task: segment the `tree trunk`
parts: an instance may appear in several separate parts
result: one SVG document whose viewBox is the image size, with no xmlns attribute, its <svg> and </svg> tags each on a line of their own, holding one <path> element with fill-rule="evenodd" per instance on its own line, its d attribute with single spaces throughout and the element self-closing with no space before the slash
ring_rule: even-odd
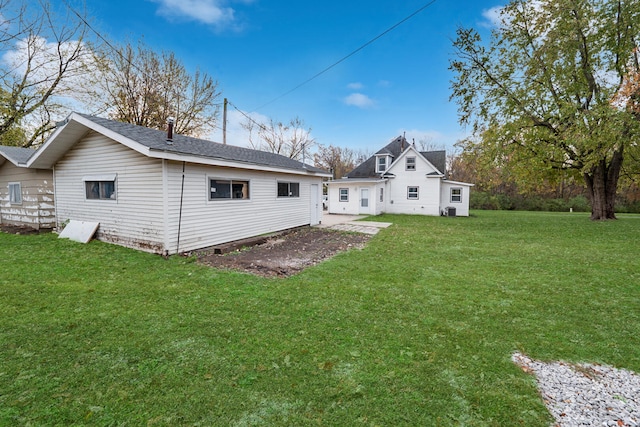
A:
<svg viewBox="0 0 640 427">
<path fill-rule="evenodd" d="M 588 172 L 583 175 L 587 186 L 592 206 L 591 219 L 596 220 L 616 219 L 615 212 L 615 202 L 617 187 L 623 159 L 622 147 L 614 152 L 612 157 L 608 164 L 605 158 L 601 161 Z"/>
</svg>

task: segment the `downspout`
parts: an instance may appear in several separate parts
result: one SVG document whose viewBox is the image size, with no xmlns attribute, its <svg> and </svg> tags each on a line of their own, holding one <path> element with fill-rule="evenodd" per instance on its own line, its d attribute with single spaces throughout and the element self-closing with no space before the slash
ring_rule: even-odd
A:
<svg viewBox="0 0 640 427">
<path fill-rule="evenodd" d="M 180 199 L 179 218 L 178 227 L 177 240 L 177 244 L 176 253 L 179 254 L 179 248 L 181 229 L 182 212 L 183 206 L 184 185 L 185 175 L 185 161 L 183 161 L 182 175 L 181 190 Z"/>
</svg>

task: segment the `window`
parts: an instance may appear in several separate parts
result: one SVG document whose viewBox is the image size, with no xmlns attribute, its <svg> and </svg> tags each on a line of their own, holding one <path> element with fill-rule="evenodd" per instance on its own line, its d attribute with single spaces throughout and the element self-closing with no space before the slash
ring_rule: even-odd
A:
<svg viewBox="0 0 640 427">
<path fill-rule="evenodd" d="M 380 202 L 383 202 L 384 198 L 383 197 L 384 192 L 384 188 L 380 188 L 380 196 L 379 198 Z"/>
<path fill-rule="evenodd" d="M 387 160 L 386 156 L 379 156 L 381 157 L 377 157 L 377 172 L 381 173 L 386 171 L 387 161 Z"/>
<path fill-rule="evenodd" d="M 460 203 L 462 200 L 462 189 L 460 188 L 451 188 L 451 194 L 450 198 L 451 202 L 456 202 Z"/>
<path fill-rule="evenodd" d="M 22 198 L 21 183 L 9 183 L 8 190 L 9 188 L 9 198 L 10 204 L 21 204 L 22 202 Z"/>
<path fill-rule="evenodd" d="M 99 200 L 116 200 L 116 193 L 115 180 L 104 181 L 92 180 L 85 180 L 86 199 Z"/>
<path fill-rule="evenodd" d="M 277 182 L 277 197 L 299 197 L 299 183 L 295 182 Z"/>
<path fill-rule="evenodd" d="M 249 181 L 231 180 L 210 179 L 209 200 L 227 199 L 249 199 Z"/>
<path fill-rule="evenodd" d="M 340 188 L 339 191 L 339 201 L 342 202 L 348 202 L 348 188 Z"/>
<path fill-rule="evenodd" d="M 416 170 L 416 157 L 407 157 L 406 160 L 406 170 L 410 171 Z"/>
<path fill-rule="evenodd" d="M 408 188 L 407 186 L 408 191 L 407 196 L 408 199 L 415 200 L 419 199 L 419 187 L 413 186 L 409 186 Z"/>
</svg>

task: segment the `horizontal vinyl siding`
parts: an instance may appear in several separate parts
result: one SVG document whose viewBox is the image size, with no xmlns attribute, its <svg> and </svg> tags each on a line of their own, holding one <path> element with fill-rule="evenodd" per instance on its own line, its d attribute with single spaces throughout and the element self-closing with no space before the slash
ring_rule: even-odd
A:
<svg viewBox="0 0 640 427">
<path fill-rule="evenodd" d="M 440 185 L 441 179 L 437 177 L 427 177 L 427 175 L 435 171 L 431 165 L 419 156 L 415 154 L 416 160 L 416 166 L 415 170 L 406 170 L 405 157 L 400 158 L 388 171 L 396 176 L 388 181 L 386 200 L 386 212 L 400 214 L 410 214 L 431 215 L 436 216 L 440 215 Z M 408 186 L 415 187 L 419 187 L 419 197 L 417 200 L 413 199 L 408 199 Z M 413 153 L 408 153 L 407 156 L 414 157 Z"/>
<path fill-rule="evenodd" d="M 30 169 L 17 167 L 6 161 L 0 168 L 0 222 L 10 224 L 29 226 L 36 229 L 53 227 L 55 222 L 55 209 L 53 195 L 53 181 L 52 172 L 48 170 Z M 11 204 L 9 198 L 8 185 L 15 182 L 20 183 L 22 192 L 22 204 Z"/>
<path fill-rule="evenodd" d="M 267 173 L 237 169 L 211 167 L 186 163 L 185 170 L 184 193 L 182 200 L 182 216 L 180 224 L 180 196 L 182 177 L 182 163 L 168 162 L 169 200 L 168 208 L 169 226 L 169 253 L 175 253 L 178 249 L 178 227 L 180 227 L 179 252 L 188 251 L 286 229 L 310 224 L 310 184 L 317 183 L 321 192 L 321 180 L 317 178 L 310 178 L 284 174 Z M 250 200 L 209 200 L 209 178 L 214 178 L 249 181 Z M 300 183 L 300 198 L 277 198 L 277 181 L 296 182 Z"/>
<path fill-rule="evenodd" d="M 126 246 L 158 253 L 164 251 L 162 172 L 161 160 L 147 158 L 124 146 L 97 133 L 90 133 L 71 149 L 56 165 L 55 171 L 58 223 L 61 224 L 68 220 L 93 221 L 101 222 L 96 236 L 101 240 L 117 243 Z M 116 174 L 116 200 L 87 200 L 85 194 L 85 185 L 83 177 Z"/>
</svg>

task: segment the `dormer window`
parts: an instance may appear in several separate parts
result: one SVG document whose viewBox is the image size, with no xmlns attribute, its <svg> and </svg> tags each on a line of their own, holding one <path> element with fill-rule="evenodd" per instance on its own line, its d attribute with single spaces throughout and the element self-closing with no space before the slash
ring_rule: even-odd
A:
<svg viewBox="0 0 640 427">
<path fill-rule="evenodd" d="M 390 165 L 391 160 L 389 155 L 376 155 L 376 173 L 382 173 L 386 172 Z"/>
</svg>

